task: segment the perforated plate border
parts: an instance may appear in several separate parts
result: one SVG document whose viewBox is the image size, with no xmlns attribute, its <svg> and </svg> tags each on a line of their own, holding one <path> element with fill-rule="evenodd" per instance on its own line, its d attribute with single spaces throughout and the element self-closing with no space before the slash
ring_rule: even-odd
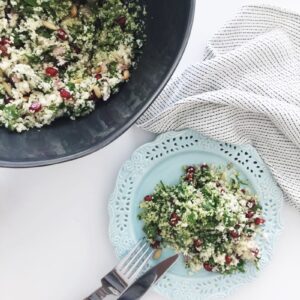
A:
<svg viewBox="0 0 300 300">
<path fill-rule="evenodd" d="M 115 189 L 108 204 L 110 221 L 109 230 L 110 239 L 119 258 L 126 254 L 133 246 L 137 242 L 131 229 L 135 220 L 129 219 L 134 192 L 141 177 L 147 173 L 152 167 L 171 155 L 178 153 L 192 150 L 203 151 L 213 153 L 224 158 L 235 166 L 239 165 L 239 169 L 248 177 L 262 201 L 264 212 L 267 222 L 264 228 L 264 237 L 259 238 L 258 242 L 261 248 L 262 258 L 260 262 L 260 271 L 270 261 L 274 244 L 282 227 L 280 217 L 280 213 L 283 200 L 283 195 L 266 166 L 254 148 L 249 145 L 240 146 L 219 142 L 208 138 L 195 131 L 189 130 L 165 133 L 158 136 L 153 142 L 143 145 L 134 152 L 130 160 L 126 161 L 119 172 Z M 227 296 L 232 290 L 256 277 L 258 272 L 254 266 L 247 266 L 247 272 L 224 276 L 220 274 L 200 278 L 190 277 L 183 277 L 168 273 L 159 281 L 155 288 L 157 292 L 171 299 L 182 300 L 180 299 L 193 300 L 210 299 L 222 296 Z"/>
</svg>

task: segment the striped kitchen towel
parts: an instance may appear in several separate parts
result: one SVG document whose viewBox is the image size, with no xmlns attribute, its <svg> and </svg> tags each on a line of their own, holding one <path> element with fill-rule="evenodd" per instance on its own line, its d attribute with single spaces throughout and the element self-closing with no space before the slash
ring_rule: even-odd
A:
<svg viewBox="0 0 300 300">
<path fill-rule="evenodd" d="M 285 198 L 300 210 L 300 15 L 284 10 L 266 6 L 247 6 L 242 8 L 241 12 L 212 38 L 207 47 L 204 60 L 189 67 L 182 75 L 170 82 L 153 104 L 139 120 L 138 125 L 145 129 L 156 133 L 187 128 L 196 129 L 205 135 L 218 140 L 236 144 L 251 144 L 255 147 L 269 167 L 285 194 Z"/>
</svg>

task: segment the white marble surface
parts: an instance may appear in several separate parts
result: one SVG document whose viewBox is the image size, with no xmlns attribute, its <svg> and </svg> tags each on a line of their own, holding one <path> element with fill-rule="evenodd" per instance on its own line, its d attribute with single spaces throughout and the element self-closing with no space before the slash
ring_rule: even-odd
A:
<svg viewBox="0 0 300 300">
<path fill-rule="evenodd" d="M 103 150 L 79 160 L 54 166 L 36 169 L 16 170 L 0 169 L 0 300 L 80 300 L 99 286 L 99 279 L 117 262 L 108 239 L 107 200 L 113 188 L 117 172 L 123 161 L 127 159 L 136 147 L 152 139 L 152 135 L 134 127 L 121 137 Z M 276 246 L 272 262 L 261 274 L 258 279 L 234 292 L 227 300 L 295 300 L 299 299 L 299 273 L 297 269 L 300 265 L 300 214 L 288 205 L 284 205 L 283 212 L 284 230 Z M 213 33 L 245 3 L 266 3 L 280 6 L 300 12 L 300 0 L 274 0 L 264 1 L 228 0 L 197 0 L 197 6 L 194 26 L 190 41 L 177 73 L 189 64 L 201 59 L 204 46 Z M 160 296 L 151 291 L 144 300 L 164 300 Z"/>
</svg>

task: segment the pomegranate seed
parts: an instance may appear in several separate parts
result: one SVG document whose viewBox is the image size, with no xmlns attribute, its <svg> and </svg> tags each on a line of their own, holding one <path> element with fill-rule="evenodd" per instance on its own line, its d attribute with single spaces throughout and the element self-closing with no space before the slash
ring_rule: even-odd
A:
<svg viewBox="0 0 300 300">
<path fill-rule="evenodd" d="M 8 50 L 7 46 L 3 45 L 0 45 L 1 56 L 3 57 L 8 56 Z"/>
<path fill-rule="evenodd" d="M 195 248 L 198 248 L 202 246 L 203 245 L 203 241 L 200 239 L 196 239 L 196 241 L 195 239 L 193 243 Z"/>
<path fill-rule="evenodd" d="M 75 45 L 71 46 L 73 47 L 74 51 L 76 54 L 80 54 L 81 52 L 81 48 L 79 46 Z"/>
<path fill-rule="evenodd" d="M 36 102 L 34 104 L 33 102 L 29 108 L 29 110 L 34 112 L 38 112 L 42 109 L 42 105 L 40 103 Z"/>
<path fill-rule="evenodd" d="M 70 99 L 72 97 L 71 93 L 67 90 L 65 89 L 61 89 L 60 92 L 61 97 L 65 99 Z"/>
<path fill-rule="evenodd" d="M 157 240 L 151 244 L 151 247 L 154 249 L 158 249 L 160 246 L 160 241 L 157 241 Z"/>
<path fill-rule="evenodd" d="M 0 45 L 6 46 L 4 45 L 10 45 L 11 43 L 10 39 L 5 37 L 2 37 L 0 41 Z"/>
<path fill-rule="evenodd" d="M 45 71 L 48 76 L 53 77 L 54 77 L 58 74 L 58 70 L 56 68 L 52 67 L 47 67 Z"/>
<path fill-rule="evenodd" d="M 253 211 L 249 211 L 245 214 L 246 218 L 252 218 L 254 216 L 255 212 Z"/>
<path fill-rule="evenodd" d="M 126 25 L 127 20 L 125 16 L 121 16 L 117 18 L 116 21 L 118 23 L 122 30 L 124 30 L 124 29 Z"/>
<path fill-rule="evenodd" d="M 187 166 L 186 172 L 189 173 L 195 173 L 195 168 L 193 166 L 189 166 L 188 168 Z"/>
<path fill-rule="evenodd" d="M 221 183 L 220 182 L 216 182 L 216 187 L 221 187 Z"/>
<path fill-rule="evenodd" d="M 148 202 L 152 201 L 153 200 L 153 196 L 152 195 L 148 195 L 144 197 L 144 200 Z"/>
<path fill-rule="evenodd" d="M 169 225 L 170 224 L 172 226 L 176 226 L 181 219 L 175 212 L 173 212 L 170 217 Z"/>
<path fill-rule="evenodd" d="M 255 222 L 256 225 L 261 225 L 265 223 L 265 220 L 262 218 L 255 218 L 254 222 Z"/>
<path fill-rule="evenodd" d="M 4 103 L 7 104 L 8 104 L 14 101 L 15 100 L 11 97 L 8 97 L 4 99 Z"/>
<path fill-rule="evenodd" d="M 193 179 L 193 174 L 189 173 L 190 174 L 186 174 L 188 175 L 184 178 L 188 181 L 192 181 Z"/>
<path fill-rule="evenodd" d="M 68 36 L 64 29 L 61 28 L 57 30 L 57 37 L 62 40 L 64 41 L 68 39 Z"/>
<path fill-rule="evenodd" d="M 253 208 L 256 204 L 256 203 L 255 199 L 251 199 L 247 201 L 246 206 L 249 208 Z"/>
<path fill-rule="evenodd" d="M 205 262 L 203 265 L 204 269 L 209 272 L 211 272 L 213 270 L 213 266 L 208 262 Z"/>
<path fill-rule="evenodd" d="M 98 80 L 100 80 L 102 77 L 103 76 L 99 73 L 95 75 L 95 78 Z"/>
<path fill-rule="evenodd" d="M 230 236 L 235 239 L 239 237 L 239 233 L 236 231 L 232 230 L 231 232 L 230 230 Z"/>
<path fill-rule="evenodd" d="M 202 164 L 201 166 L 201 170 L 204 170 L 209 168 L 207 164 Z"/>
<path fill-rule="evenodd" d="M 246 193 L 246 190 L 244 189 L 239 190 L 244 194 Z"/>
<path fill-rule="evenodd" d="M 254 255 L 256 258 L 259 254 L 259 249 L 254 249 L 250 251 L 254 254 Z"/>
<path fill-rule="evenodd" d="M 232 257 L 228 255 L 225 256 L 225 261 L 228 266 L 232 261 Z"/>
<path fill-rule="evenodd" d="M 220 191 L 221 193 L 225 193 L 225 189 L 222 188 Z"/>
</svg>

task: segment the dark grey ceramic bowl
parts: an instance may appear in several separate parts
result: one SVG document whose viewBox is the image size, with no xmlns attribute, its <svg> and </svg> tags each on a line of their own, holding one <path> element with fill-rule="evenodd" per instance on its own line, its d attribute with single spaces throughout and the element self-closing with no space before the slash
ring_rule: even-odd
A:
<svg viewBox="0 0 300 300">
<path fill-rule="evenodd" d="M 0 167 L 33 167 L 54 164 L 78 158 L 91 153 L 105 146 L 114 140 L 130 127 L 147 108 L 159 94 L 173 73 L 182 55 L 188 40 L 193 20 L 195 0 L 143 0 L 146 4 L 148 13 L 146 23 L 147 40 L 137 68 L 133 73 L 130 81 L 122 87 L 121 91 L 106 102 L 101 103 L 93 113 L 75 121 L 64 119 L 58 120 L 51 125 L 38 130 L 32 130 L 22 134 L 12 133 L 0 127 Z"/>
</svg>

